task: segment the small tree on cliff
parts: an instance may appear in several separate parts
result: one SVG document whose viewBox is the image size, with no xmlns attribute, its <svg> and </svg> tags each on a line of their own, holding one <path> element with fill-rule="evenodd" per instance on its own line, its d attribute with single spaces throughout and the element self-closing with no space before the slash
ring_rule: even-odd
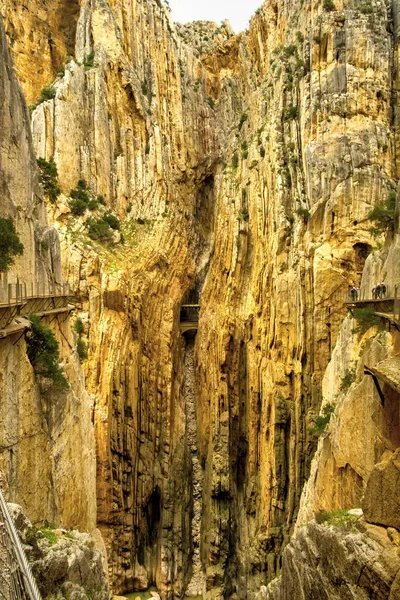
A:
<svg viewBox="0 0 400 600">
<path fill-rule="evenodd" d="M 54 387 L 60 391 L 66 391 L 69 387 L 67 380 L 59 364 L 59 345 L 52 330 L 43 325 L 39 316 L 31 313 L 28 318 L 31 322 L 31 328 L 27 333 L 26 337 L 27 347 L 27 354 L 36 374 L 50 381 Z"/>
<path fill-rule="evenodd" d="M 14 257 L 18 255 L 22 255 L 24 247 L 20 240 L 15 228 L 14 223 L 12 218 L 4 218 L 0 217 L 0 272 L 6 272 L 10 266 L 14 263 Z"/>
</svg>

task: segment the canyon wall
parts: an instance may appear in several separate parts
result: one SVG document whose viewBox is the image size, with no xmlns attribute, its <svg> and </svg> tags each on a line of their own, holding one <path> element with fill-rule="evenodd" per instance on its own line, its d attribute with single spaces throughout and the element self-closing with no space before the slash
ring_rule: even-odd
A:
<svg viewBox="0 0 400 600">
<path fill-rule="evenodd" d="M 57 63 L 47 46 L 31 71 L 23 38 L 45 40 L 50 26 L 60 58 L 70 53 L 73 36 L 76 56 L 68 60 L 54 82 L 54 97 L 39 104 L 32 112 L 32 133 L 36 154 L 57 163 L 61 193 L 55 204 L 47 204 L 48 217 L 60 233 L 63 268 L 79 307 L 90 347 L 85 365 L 86 387 L 92 397 L 97 447 L 97 522 L 106 542 L 111 582 L 116 593 L 156 585 L 164 598 L 202 589 L 208 598 L 251 597 L 280 571 L 282 547 L 289 542 L 318 439 L 310 431 L 337 373 L 323 377 L 338 339 L 343 336 L 344 302 L 350 285 L 359 284 L 366 259 L 375 244 L 366 215 L 376 203 L 384 201 L 397 184 L 397 54 L 395 50 L 396 6 L 383 1 L 330 3 L 266 0 L 253 19 L 247 32 L 234 36 L 228 25 L 201 23 L 175 28 L 165 7 L 155 0 L 84 0 L 64 26 L 57 24 L 58 4 L 41 3 L 42 23 L 34 21 L 38 2 L 26 4 L 23 15 L 14 2 L 1 1 L 19 78 L 27 96 L 33 99 L 43 83 L 51 84 Z M 71 216 L 68 198 L 80 179 L 107 205 L 93 210 L 92 218 L 100 220 L 107 210 L 121 220 L 121 231 L 110 246 L 88 236 L 87 215 Z M 193 355 L 192 340 L 179 332 L 179 307 L 187 296 L 202 304 Z M 365 484 L 350 466 L 340 479 L 340 492 L 355 502 Z M 383 275 L 379 266 L 372 269 L 371 279 Z M 321 484 L 334 494 L 327 475 Z M 394 271 L 388 280 L 390 287 L 399 277 Z M 376 360 L 385 358 L 379 346 Z"/>
<path fill-rule="evenodd" d="M 95 465 L 94 429 L 91 420 L 90 400 L 84 386 L 84 378 L 80 368 L 71 321 L 68 313 L 43 318 L 42 322 L 53 330 L 59 342 L 60 356 L 70 387 L 68 392 L 59 393 L 51 389 L 43 395 L 26 352 L 24 330 L 0 338 L 0 469 L 4 474 L 6 496 L 22 505 L 34 523 L 39 524 L 45 521 L 94 533 L 96 526 Z M 20 239 L 24 247 L 22 255 L 17 257 L 9 272 L 1 274 L 2 286 L 18 281 L 26 286 L 27 293 L 40 282 L 42 290 L 62 282 L 60 244 L 57 231 L 48 224 L 38 170 L 32 146 L 29 112 L 13 71 L 2 23 L 0 23 L 0 129 L 1 165 L 0 176 L 2 217 L 12 217 Z"/>
</svg>

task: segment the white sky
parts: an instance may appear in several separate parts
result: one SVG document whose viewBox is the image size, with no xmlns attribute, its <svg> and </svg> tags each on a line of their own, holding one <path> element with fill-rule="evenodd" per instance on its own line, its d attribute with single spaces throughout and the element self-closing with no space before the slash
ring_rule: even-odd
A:
<svg viewBox="0 0 400 600">
<path fill-rule="evenodd" d="M 257 8 L 263 4 L 263 0 L 168 0 L 172 11 L 172 20 L 182 23 L 197 20 L 206 20 L 215 21 L 218 25 L 225 19 L 229 20 L 235 32 L 237 33 L 246 29 L 249 19 L 255 12 Z"/>
</svg>

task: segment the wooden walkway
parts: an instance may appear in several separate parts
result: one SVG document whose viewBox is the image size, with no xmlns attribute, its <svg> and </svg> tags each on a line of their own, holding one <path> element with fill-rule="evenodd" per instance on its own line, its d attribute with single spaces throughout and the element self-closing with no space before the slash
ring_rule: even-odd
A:
<svg viewBox="0 0 400 600">
<path fill-rule="evenodd" d="M 347 298 L 345 304 L 351 312 L 355 309 L 367 308 L 373 311 L 378 316 L 388 321 L 390 325 L 393 325 L 400 332 L 400 299 L 397 294 L 393 297 L 373 298 L 352 300 Z"/>
<path fill-rule="evenodd" d="M 70 312 L 74 307 L 69 302 L 69 291 L 68 284 L 49 286 L 31 286 L 27 289 L 26 285 L 21 283 L 0 285 L 0 339 L 27 329 L 29 326 L 29 321 L 25 318 L 30 314 L 36 314 L 40 316 L 57 315 L 63 313 Z"/>
</svg>

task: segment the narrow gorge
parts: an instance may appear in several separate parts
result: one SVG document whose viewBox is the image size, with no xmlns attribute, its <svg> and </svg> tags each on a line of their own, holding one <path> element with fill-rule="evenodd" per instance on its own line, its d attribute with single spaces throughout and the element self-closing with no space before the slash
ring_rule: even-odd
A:
<svg viewBox="0 0 400 600">
<path fill-rule="evenodd" d="M 243 33 L 235 34 L 228 21 L 173 24 L 167 1 L 147 0 L 0 0 L 0 486 L 11 508 L 43 600 L 101 600 L 156 589 L 162 600 L 199 597 L 205 600 L 359 600 L 400 598 L 400 395 L 399 56 L 400 0 L 264 0 Z M 35 335 L 53 348 L 51 369 L 44 370 Z"/>
</svg>

